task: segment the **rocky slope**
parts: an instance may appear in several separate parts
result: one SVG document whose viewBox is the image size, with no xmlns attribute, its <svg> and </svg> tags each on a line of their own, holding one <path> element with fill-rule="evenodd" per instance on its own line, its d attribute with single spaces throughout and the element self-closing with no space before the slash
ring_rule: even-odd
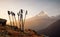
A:
<svg viewBox="0 0 60 37">
<path fill-rule="evenodd" d="M 39 35 L 33 30 L 29 29 L 25 29 L 25 31 L 23 32 L 18 28 L 14 26 L 1 26 L 0 24 L 0 37 L 44 37 L 46 35 Z"/>
</svg>

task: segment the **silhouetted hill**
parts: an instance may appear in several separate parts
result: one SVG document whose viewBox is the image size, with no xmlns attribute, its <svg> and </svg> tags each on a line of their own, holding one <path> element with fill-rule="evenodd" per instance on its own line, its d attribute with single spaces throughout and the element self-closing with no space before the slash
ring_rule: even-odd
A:
<svg viewBox="0 0 60 37">
<path fill-rule="evenodd" d="M 60 37 L 60 20 L 58 20 L 52 24 L 45 29 L 43 30 L 39 30 L 38 32 L 39 34 L 43 34 L 47 35 L 51 37 Z"/>
<path fill-rule="evenodd" d="M 58 15 L 57 14 L 56 19 L 60 19 L 60 15 Z"/>
</svg>

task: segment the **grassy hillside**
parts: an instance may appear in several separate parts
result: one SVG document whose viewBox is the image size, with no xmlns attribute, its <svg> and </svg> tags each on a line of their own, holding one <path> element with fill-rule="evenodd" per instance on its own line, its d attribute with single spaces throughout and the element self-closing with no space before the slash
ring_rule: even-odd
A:
<svg viewBox="0 0 60 37">
<path fill-rule="evenodd" d="M 10 26 L 6 25 L 7 26 L 1 26 L 0 24 L 0 37 L 44 37 L 46 35 L 39 35 L 33 30 L 29 29 L 25 29 L 25 31 L 23 32 L 18 28 L 14 26 Z"/>
</svg>

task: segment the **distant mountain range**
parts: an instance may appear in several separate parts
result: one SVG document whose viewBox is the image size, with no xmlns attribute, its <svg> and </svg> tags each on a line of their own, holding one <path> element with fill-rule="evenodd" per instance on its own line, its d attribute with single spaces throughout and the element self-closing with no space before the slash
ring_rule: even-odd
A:
<svg viewBox="0 0 60 37">
<path fill-rule="evenodd" d="M 26 21 L 25 28 L 32 29 L 38 31 L 42 29 L 44 29 L 49 26 L 49 25 L 53 23 L 57 20 L 60 19 L 60 15 L 56 16 L 49 17 L 47 13 L 43 11 L 40 12 L 40 13 L 35 16 L 31 18 Z"/>
<path fill-rule="evenodd" d="M 57 20 L 57 21 L 53 23 L 49 26 L 46 28 L 42 30 L 39 30 L 38 32 L 39 34 L 43 34 L 47 35 L 51 37 L 60 37 L 60 20 Z"/>
</svg>

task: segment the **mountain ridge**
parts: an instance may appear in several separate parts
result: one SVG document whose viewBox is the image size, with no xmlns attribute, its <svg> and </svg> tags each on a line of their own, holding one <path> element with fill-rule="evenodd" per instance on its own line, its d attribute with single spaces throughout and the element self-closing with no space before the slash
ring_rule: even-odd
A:
<svg viewBox="0 0 60 37">
<path fill-rule="evenodd" d="M 26 21 L 25 28 L 30 28 L 31 29 L 38 30 L 40 29 L 38 28 L 43 29 L 47 27 L 52 23 L 57 20 L 53 18 L 52 20 L 52 18 L 48 16 L 48 13 L 45 17 L 44 13 L 45 15 L 45 12 L 40 12 L 44 15 L 42 16 L 38 16 L 38 14 L 35 16 L 31 18 Z M 40 14 L 39 13 L 39 15 L 40 15 Z"/>
<path fill-rule="evenodd" d="M 60 35 L 60 28 L 59 30 L 60 26 L 60 20 L 57 20 L 57 21 L 53 23 L 49 26 L 46 28 L 39 31 L 37 32 L 41 34 L 42 34 L 42 33 L 46 35 L 49 35 L 51 37 L 59 37 Z"/>
</svg>

